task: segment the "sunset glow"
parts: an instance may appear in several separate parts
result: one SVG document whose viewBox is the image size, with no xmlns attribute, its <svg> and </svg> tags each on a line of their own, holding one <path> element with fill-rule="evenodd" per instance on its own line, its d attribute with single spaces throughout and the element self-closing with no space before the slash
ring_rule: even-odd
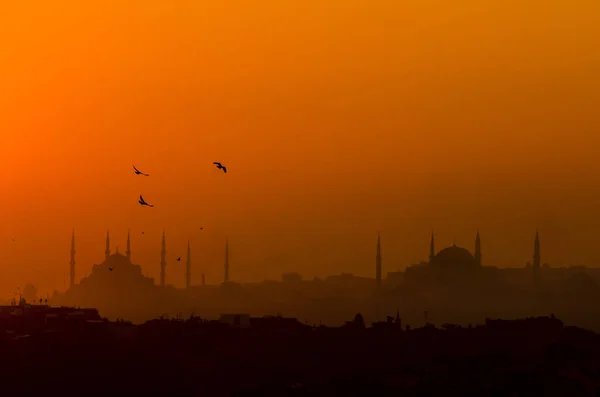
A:
<svg viewBox="0 0 600 397">
<path fill-rule="evenodd" d="M 114 245 L 124 251 L 127 233 L 131 229 L 133 257 L 147 275 L 158 278 L 161 230 L 167 231 L 168 283 L 184 285 L 184 268 L 174 260 L 183 255 L 190 239 L 196 274 L 205 273 L 208 282 L 221 282 L 225 239 L 230 239 L 231 279 L 239 281 L 278 279 L 283 271 L 297 271 L 307 278 L 345 272 L 372 276 L 377 232 L 382 234 L 384 274 L 427 258 L 429 233 L 435 228 L 440 248 L 455 241 L 470 249 L 479 228 L 486 264 L 511 267 L 530 261 L 536 227 L 544 245 L 544 263 L 600 265 L 596 243 L 600 211 L 599 165 L 600 137 L 600 2 L 593 0 L 562 1 L 400 0 L 218 1 L 40 1 L 6 1 L 0 13 L 0 213 L 0 247 L 2 251 L 0 293 L 31 281 L 42 291 L 62 290 L 67 276 L 71 231 L 76 229 L 77 279 L 102 260 L 106 230 L 110 230 Z M 141 207 L 137 202 L 140 192 L 155 208 Z M 227 175 L 216 169 L 213 160 L 227 165 Z M 132 164 L 152 176 L 134 176 Z"/>
</svg>

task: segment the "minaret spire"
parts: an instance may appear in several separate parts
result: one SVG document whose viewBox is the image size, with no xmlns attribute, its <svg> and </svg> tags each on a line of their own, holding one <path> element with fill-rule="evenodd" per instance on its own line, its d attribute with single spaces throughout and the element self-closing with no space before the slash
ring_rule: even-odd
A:
<svg viewBox="0 0 600 397">
<path fill-rule="evenodd" d="M 539 234 L 537 230 L 536 229 L 536 234 L 534 243 L 533 266 L 533 271 L 534 283 L 539 283 L 541 264 L 541 258 L 540 247 Z"/>
<path fill-rule="evenodd" d="M 435 255 L 434 242 L 434 232 L 432 231 L 430 243 L 430 247 L 429 262 L 431 263 Z"/>
<path fill-rule="evenodd" d="M 131 251 L 130 236 L 130 232 L 128 229 L 127 241 L 126 252 L 126 256 L 129 261 L 131 261 Z"/>
<path fill-rule="evenodd" d="M 475 243 L 475 253 L 474 255 L 477 266 L 482 266 L 482 261 L 481 246 L 479 230 L 477 232 Z"/>
<path fill-rule="evenodd" d="M 376 283 L 378 288 L 379 288 L 381 284 L 382 262 L 381 251 L 381 247 L 380 234 L 378 233 L 377 243 L 376 262 Z"/>
<path fill-rule="evenodd" d="M 190 288 L 191 284 L 191 252 L 190 243 L 188 239 L 187 253 L 186 264 L 186 288 Z"/>
<path fill-rule="evenodd" d="M 74 230 L 73 228 L 71 244 L 70 257 L 70 286 L 72 289 L 75 283 L 75 252 L 76 254 L 75 247 L 75 237 Z"/>
<path fill-rule="evenodd" d="M 226 240 L 225 255 L 224 274 L 224 282 L 228 282 L 229 280 L 229 252 L 228 237 Z"/>
<path fill-rule="evenodd" d="M 108 259 L 110 255 L 110 241 L 109 230 L 107 230 L 106 241 L 105 256 L 105 260 L 109 260 Z"/>
<path fill-rule="evenodd" d="M 165 232 L 163 229 L 162 240 L 161 252 L 160 273 L 160 283 L 161 287 L 165 287 L 166 283 L 165 284 L 166 272 L 166 241 Z"/>
</svg>

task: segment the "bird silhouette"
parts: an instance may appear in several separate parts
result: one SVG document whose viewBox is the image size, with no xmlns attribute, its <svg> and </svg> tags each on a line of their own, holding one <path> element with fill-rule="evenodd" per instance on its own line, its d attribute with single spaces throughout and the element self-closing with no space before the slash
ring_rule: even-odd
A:
<svg viewBox="0 0 600 397">
<path fill-rule="evenodd" d="M 108 268 L 108 270 L 112 272 L 113 270 L 113 268 Z"/>
<path fill-rule="evenodd" d="M 138 170 L 135 166 L 136 165 L 133 165 L 134 171 L 136 175 L 137 175 L 149 176 L 149 174 L 144 173 Z"/>
<path fill-rule="evenodd" d="M 200 227 L 200 230 L 203 230 L 203 227 Z"/>
<path fill-rule="evenodd" d="M 143 206 L 147 206 L 152 207 L 155 205 L 148 204 L 144 199 L 142 195 L 140 195 L 139 204 Z"/>
<path fill-rule="evenodd" d="M 179 257 L 178 256 L 177 261 L 180 261 L 182 259 Z"/>
<path fill-rule="evenodd" d="M 143 235 L 144 233 L 142 230 L 141 234 Z"/>
<path fill-rule="evenodd" d="M 227 168 L 224 166 L 219 162 L 213 162 L 217 167 L 217 169 L 222 169 L 225 174 L 227 172 Z"/>
</svg>

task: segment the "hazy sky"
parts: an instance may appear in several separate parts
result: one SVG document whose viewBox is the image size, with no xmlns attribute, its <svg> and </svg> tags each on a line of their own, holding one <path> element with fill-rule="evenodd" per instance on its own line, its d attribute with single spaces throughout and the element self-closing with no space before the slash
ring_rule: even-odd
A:
<svg viewBox="0 0 600 397">
<path fill-rule="evenodd" d="M 174 262 L 191 239 L 195 284 L 203 271 L 209 283 L 221 282 L 225 236 L 229 236 L 231 248 L 231 277 L 235 282 L 277 278 L 285 271 L 298 271 L 308 277 L 344 272 L 374 276 L 376 233 L 382 232 L 384 274 L 426 258 L 430 231 L 436 229 L 438 248 L 455 243 L 472 249 L 476 229 L 481 231 L 485 265 L 521 266 L 531 258 L 535 228 L 540 228 L 543 262 L 600 265 L 600 198 L 598 154 L 600 150 L 600 3 L 596 0 L 263 0 L 259 1 L 137 0 L 39 1 L 4 0 L 0 10 L 0 245 L 0 292 L 31 281 L 43 291 L 62 288 L 68 270 L 70 233 L 75 227 L 77 239 L 77 280 L 103 259 L 106 228 L 124 252 L 127 230 L 131 228 L 133 258 L 148 275 L 159 278 L 160 232 L 166 229 L 169 263 L 166 282 L 184 285 L 184 265 Z M 222 161 L 231 170 L 226 176 L 214 168 L 212 161 Z M 155 208 L 143 208 L 136 203 L 140 192 Z M 148 178 L 133 175 L 131 164 L 152 175 Z"/>
</svg>

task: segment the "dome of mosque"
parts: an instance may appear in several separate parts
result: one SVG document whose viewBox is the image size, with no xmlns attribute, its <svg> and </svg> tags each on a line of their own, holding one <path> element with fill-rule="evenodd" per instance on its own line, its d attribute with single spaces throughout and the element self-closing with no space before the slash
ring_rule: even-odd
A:
<svg viewBox="0 0 600 397">
<path fill-rule="evenodd" d="M 444 249 L 437 253 L 432 259 L 431 266 L 442 268 L 467 268 L 476 267 L 476 261 L 474 257 L 467 249 L 454 245 Z"/>
<path fill-rule="evenodd" d="M 122 254 L 117 251 L 117 252 L 111 255 L 106 259 L 105 258 L 104 264 L 111 265 L 119 265 L 123 266 L 132 264 L 128 257 Z"/>
<path fill-rule="evenodd" d="M 110 255 L 101 263 L 93 266 L 92 271 L 92 276 L 100 275 L 103 279 L 106 275 L 111 274 L 110 278 L 113 279 L 124 277 L 138 277 L 142 275 L 140 266 L 132 263 L 132 262 L 128 256 L 121 254 L 117 249 L 117 252 Z"/>
</svg>

